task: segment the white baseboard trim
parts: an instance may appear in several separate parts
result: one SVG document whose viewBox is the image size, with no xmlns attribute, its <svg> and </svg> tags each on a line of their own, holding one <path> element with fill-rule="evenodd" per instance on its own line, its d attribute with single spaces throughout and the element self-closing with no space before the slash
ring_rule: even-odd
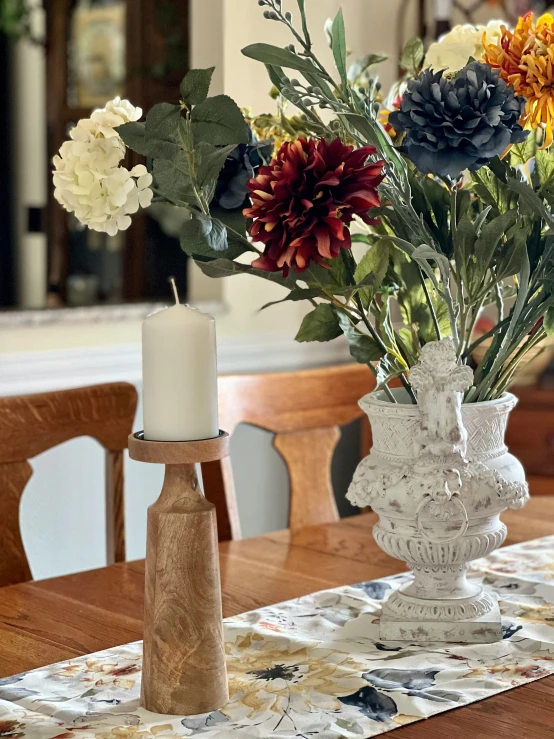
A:
<svg viewBox="0 0 554 739">
<path fill-rule="evenodd" d="M 0 396 L 15 395 L 49 391 L 116 381 L 126 381 L 141 386 L 141 344 L 117 344 L 113 345 L 4 354 L 0 354 Z M 346 341 L 339 339 L 326 343 L 297 343 L 290 336 L 277 334 L 246 337 L 226 337 L 218 340 L 218 366 L 220 374 L 241 373 L 262 373 L 276 371 L 286 371 L 349 362 L 351 359 Z"/>
</svg>

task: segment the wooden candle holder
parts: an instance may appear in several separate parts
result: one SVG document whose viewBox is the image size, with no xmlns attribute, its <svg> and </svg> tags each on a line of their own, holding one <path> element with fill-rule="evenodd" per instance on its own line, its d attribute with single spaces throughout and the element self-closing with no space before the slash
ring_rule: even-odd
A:
<svg viewBox="0 0 554 739">
<path fill-rule="evenodd" d="M 221 430 L 219 436 L 211 439 L 181 442 L 146 441 L 142 432 L 129 435 L 129 451 L 131 459 L 151 463 L 166 464 L 164 483 L 158 500 L 148 508 L 145 586 L 144 643 L 141 704 L 147 710 L 161 714 L 192 715 L 210 712 L 220 708 L 229 700 L 224 648 L 216 518 L 215 507 L 202 495 L 194 464 L 222 459 L 229 454 L 229 435 Z"/>
</svg>

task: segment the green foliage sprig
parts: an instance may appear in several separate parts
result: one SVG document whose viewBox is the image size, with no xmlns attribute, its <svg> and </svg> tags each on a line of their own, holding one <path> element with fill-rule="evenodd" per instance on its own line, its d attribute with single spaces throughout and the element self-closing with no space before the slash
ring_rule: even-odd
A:
<svg viewBox="0 0 554 739">
<path fill-rule="evenodd" d="M 494 159 L 464 183 L 422 175 L 406 159 L 384 128 L 379 115 L 379 83 L 369 72 L 377 57 L 370 56 L 354 68 L 347 66 L 347 44 L 342 10 L 327 28 L 336 69 L 328 71 L 314 52 L 304 0 L 297 0 L 298 25 L 281 0 L 258 0 L 267 19 L 287 26 L 293 41 L 285 48 L 258 42 L 243 49 L 245 56 L 263 63 L 278 94 L 299 109 L 302 129 L 314 136 L 376 147 L 375 158 L 385 160 L 386 176 L 380 186 L 381 204 L 373 214 L 381 224 L 351 235 L 364 251 L 358 261 L 350 250 L 300 273 L 266 272 L 236 259 L 246 252 L 260 253 L 248 236 L 248 224 L 242 214 L 215 208 L 212 200 L 219 173 L 232 149 L 248 141 L 248 131 L 239 108 L 225 95 L 208 96 L 212 70 L 191 70 L 181 85 L 179 103 L 155 105 L 143 123 L 128 123 L 118 129 L 127 146 L 153 160 L 154 189 L 157 197 L 189 210 L 191 217 L 182 231 L 182 246 L 208 276 L 217 277 L 248 273 L 280 284 L 289 290 L 281 301 L 308 301 L 312 306 L 297 334 L 297 341 L 328 341 L 344 334 L 354 359 L 368 365 L 391 401 L 395 399 L 387 384 L 398 377 L 410 398 L 415 401 L 408 375 L 424 343 L 452 335 L 460 363 L 471 362 L 475 349 L 486 341 L 490 344 L 475 371 L 475 386 L 466 394 L 466 403 L 494 399 L 505 391 L 525 357 L 554 331 L 554 153 L 537 149 L 534 139 L 514 146 L 508 157 Z M 422 62 L 423 46 L 418 39 L 410 41 L 400 61 L 409 74 L 417 75 Z M 491 330 L 476 340 L 474 329 L 483 308 L 496 311 L 497 321 Z"/>
</svg>

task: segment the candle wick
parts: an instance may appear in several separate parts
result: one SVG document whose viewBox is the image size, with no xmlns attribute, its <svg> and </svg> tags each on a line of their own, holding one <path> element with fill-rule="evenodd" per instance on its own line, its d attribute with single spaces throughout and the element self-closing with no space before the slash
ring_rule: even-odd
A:
<svg viewBox="0 0 554 739">
<path fill-rule="evenodd" d="M 180 303 L 176 284 L 175 279 L 174 277 L 170 277 L 170 282 L 172 286 L 175 298 L 176 303 L 177 305 Z"/>
</svg>

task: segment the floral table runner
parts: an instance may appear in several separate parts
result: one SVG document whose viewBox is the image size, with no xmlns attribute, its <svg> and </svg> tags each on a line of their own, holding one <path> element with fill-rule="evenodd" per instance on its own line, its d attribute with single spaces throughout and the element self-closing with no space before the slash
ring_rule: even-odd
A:
<svg viewBox="0 0 554 739">
<path fill-rule="evenodd" d="M 371 737 L 554 673 L 554 536 L 504 548 L 473 565 L 472 575 L 500 595 L 504 641 L 487 645 L 430 645 L 422 647 L 378 641 L 378 622 L 382 602 L 410 576 L 405 574 L 355 585 L 327 590 L 228 619 L 224 624 L 231 699 L 225 707 L 210 714 L 186 718 L 151 714 L 140 707 L 141 643 L 128 644 L 0 680 L 0 737 L 46 739 L 172 739 L 191 736 L 204 739 L 307 738 L 334 739 Z"/>
</svg>

